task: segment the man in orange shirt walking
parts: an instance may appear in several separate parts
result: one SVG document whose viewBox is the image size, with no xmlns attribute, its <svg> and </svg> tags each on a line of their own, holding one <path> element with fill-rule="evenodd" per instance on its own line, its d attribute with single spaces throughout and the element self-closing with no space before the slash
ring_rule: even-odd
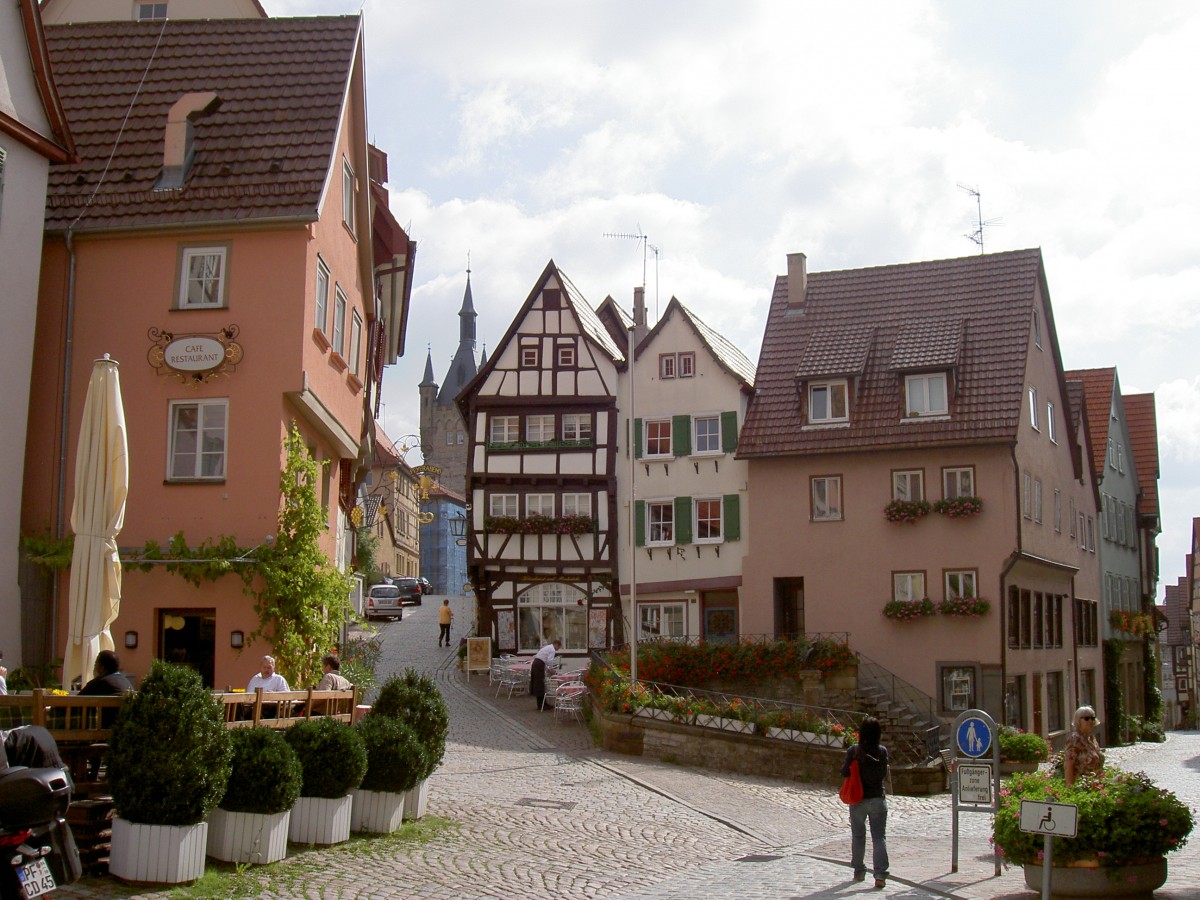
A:
<svg viewBox="0 0 1200 900">
<path fill-rule="evenodd" d="M 453 615 L 448 598 L 443 601 L 443 606 L 439 608 L 439 621 L 440 631 L 439 635 L 438 646 L 441 647 L 444 638 L 446 648 L 450 646 L 450 631 Z"/>
</svg>

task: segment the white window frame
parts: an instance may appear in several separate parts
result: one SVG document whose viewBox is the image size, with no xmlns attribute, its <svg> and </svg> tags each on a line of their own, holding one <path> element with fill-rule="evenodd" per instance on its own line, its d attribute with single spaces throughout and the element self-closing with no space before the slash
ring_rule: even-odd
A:
<svg viewBox="0 0 1200 900">
<path fill-rule="evenodd" d="M 489 443 L 497 444 L 508 443 L 517 443 L 520 439 L 520 417 L 515 415 L 494 415 L 489 418 Z"/>
<path fill-rule="evenodd" d="M 559 343 L 555 346 L 557 368 L 575 368 L 577 359 L 576 352 L 576 348 L 574 344 Z"/>
<path fill-rule="evenodd" d="M 526 343 L 519 348 L 519 365 L 521 369 L 540 368 L 540 349 L 539 345 Z"/>
<path fill-rule="evenodd" d="M 228 246 L 195 246 L 181 248 L 181 266 L 178 301 L 178 309 L 213 309 L 222 308 L 227 305 L 226 299 L 228 264 Z M 193 283 L 204 284 L 215 281 L 215 299 L 208 301 L 191 301 L 189 288 Z M 217 273 L 201 273 L 197 280 L 192 277 L 191 262 L 214 257 L 217 261 Z M 201 296 L 209 295 L 208 291 L 201 289 Z"/>
<path fill-rule="evenodd" d="M 1028 386 L 1028 391 L 1030 422 L 1031 426 L 1035 431 L 1040 431 L 1039 418 L 1039 410 L 1037 389 L 1033 386 Z"/>
<path fill-rule="evenodd" d="M 223 482 L 227 476 L 228 448 L 229 403 L 227 398 L 200 400 L 174 400 L 169 402 L 168 429 L 167 481 L 206 481 Z M 178 446 L 181 438 L 179 416 L 186 410 L 194 410 L 196 415 L 193 460 L 189 471 L 180 471 L 178 457 L 181 452 Z M 218 470 L 215 474 L 204 474 L 205 460 L 215 456 L 219 459 Z M 216 436 L 220 444 L 219 454 L 205 448 L 206 442 Z M 207 420 L 214 415 L 216 410 L 220 411 L 221 422 L 219 426 L 210 424 Z"/>
<path fill-rule="evenodd" d="M 519 515 L 519 496 L 515 493 L 491 493 L 488 499 L 488 509 L 490 517 L 505 517 L 514 518 Z"/>
<path fill-rule="evenodd" d="M 676 376 L 676 355 L 672 353 L 659 354 L 659 377 L 661 380 L 674 379 Z"/>
<path fill-rule="evenodd" d="M 553 441 L 556 433 L 555 424 L 555 416 L 551 414 L 526 415 L 525 424 L 525 441 L 532 443 L 541 443 Z"/>
<path fill-rule="evenodd" d="M 342 183 L 342 208 L 343 222 L 352 234 L 356 234 L 355 193 L 355 185 L 356 181 L 354 170 L 347 157 L 343 156 Z"/>
<path fill-rule="evenodd" d="M 974 598 L 978 597 L 977 589 L 978 577 L 977 570 L 949 570 L 945 572 L 944 583 L 945 596 L 947 600 L 955 599 Z"/>
<path fill-rule="evenodd" d="M 534 586 L 520 595 L 517 604 L 518 651 L 532 653 L 553 640 L 561 640 L 563 652 L 583 652 L 587 650 L 588 637 L 586 595 L 576 585 L 559 582 L 549 582 Z"/>
<path fill-rule="evenodd" d="M 525 497 L 525 516 L 541 515 L 551 517 L 555 517 L 555 495 L 551 493 L 527 493 Z"/>
<path fill-rule="evenodd" d="M 643 456 L 649 458 L 664 458 L 672 456 L 673 442 L 672 421 L 669 417 L 665 419 L 646 419 L 643 424 Z M 666 449 L 662 451 L 661 446 L 664 439 L 660 432 L 654 439 L 660 449 L 651 453 L 651 432 L 652 428 L 656 430 L 665 429 L 665 437 Z"/>
<path fill-rule="evenodd" d="M 639 637 L 644 640 L 653 640 L 665 638 L 676 639 L 686 638 L 686 603 L 682 601 L 668 602 L 638 603 L 639 613 L 638 619 Z"/>
<path fill-rule="evenodd" d="M 967 465 L 967 467 L 947 467 L 942 470 L 943 478 L 943 498 L 948 499 L 977 496 L 975 487 L 974 468 Z"/>
<path fill-rule="evenodd" d="M 1124 474 L 1124 458 L 1123 445 L 1119 442 L 1117 442 L 1117 471 Z"/>
<path fill-rule="evenodd" d="M 1110 437 L 1107 441 L 1107 456 L 1109 467 L 1115 471 L 1117 467 L 1116 458 L 1116 444 L 1114 439 Z"/>
<path fill-rule="evenodd" d="M 165 2 L 140 2 L 135 5 L 134 16 L 135 21 L 147 22 L 148 21 L 160 21 L 168 18 L 168 4 Z"/>
<path fill-rule="evenodd" d="M 845 379 L 809 383 L 808 389 L 808 422 L 814 424 L 848 422 L 848 384 Z M 836 411 L 840 401 L 841 411 L 839 416 Z M 817 397 L 821 398 L 819 410 Z"/>
<path fill-rule="evenodd" d="M 687 351 L 678 354 L 678 362 L 677 369 L 679 378 L 687 378 L 694 377 L 695 371 L 695 355 L 694 351 Z"/>
<path fill-rule="evenodd" d="M 893 599 L 900 601 L 919 601 L 924 599 L 928 596 L 925 586 L 925 572 L 909 571 L 911 572 L 893 572 Z"/>
<path fill-rule="evenodd" d="M 571 413 L 562 415 L 562 441 L 590 442 L 593 438 L 592 419 L 591 415 L 586 413 L 578 414 Z"/>
<path fill-rule="evenodd" d="M 925 500 L 924 479 L 923 470 L 901 470 L 892 472 L 892 499 L 913 502 Z"/>
<path fill-rule="evenodd" d="M 692 497 L 692 527 L 693 543 L 698 544 L 715 544 L 723 542 L 723 499 L 720 495 Z M 710 530 L 708 534 L 701 536 L 701 508 L 703 504 L 709 515 L 703 520 L 708 523 L 706 527 L 711 529 L 713 520 L 712 515 L 712 509 L 716 511 L 715 523 L 716 527 L 715 536 Z"/>
<path fill-rule="evenodd" d="M 673 545 L 675 536 L 674 521 L 674 500 L 666 499 L 664 500 L 647 500 L 645 508 L 646 546 L 651 547 Z M 654 515 L 658 512 L 657 521 Z"/>
<path fill-rule="evenodd" d="M 349 299 L 339 286 L 335 284 L 334 320 L 332 324 L 332 331 L 331 344 L 333 352 L 344 358 L 345 342 L 345 317 Z"/>
<path fill-rule="evenodd" d="M 1033 518 L 1036 523 L 1041 524 L 1043 521 L 1043 487 L 1041 479 L 1035 478 L 1033 486 L 1034 490 Z"/>
<path fill-rule="evenodd" d="M 1022 513 L 1024 519 L 1032 519 L 1032 475 L 1026 471 L 1022 477 L 1022 482 L 1023 486 L 1022 493 Z"/>
<path fill-rule="evenodd" d="M 1056 533 L 1061 533 L 1062 529 L 1062 497 L 1060 489 L 1054 489 L 1054 525 Z"/>
<path fill-rule="evenodd" d="M 1057 444 L 1057 433 L 1055 413 L 1055 404 L 1051 401 L 1047 401 L 1046 408 L 1047 434 L 1051 442 Z"/>
<path fill-rule="evenodd" d="M 945 416 L 949 414 L 948 400 L 948 380 L 944 372 L 908 375 L 905 377 L 906 413 L 909 417 Z M 941 395 L 939 407 L 934 406 L 932 385 L 940 385 Z"/>
<path fill-rule="evenodd" d="M 324 335 L 328 336 L 329 289 L 331 281 L 330 269 L 319 255 L 317 261 L 317 266 L 314 314 L 315 318 L 314 325 Z"/>
<path fill-rule="evenodd" d="M 694 416 L 692 420 L 693 438 L 693 455 L 698 456 L 714 455 L 722 453 L 722 441 L 721 418 L 720 414 Z M 708 425 L 715 424 L 715 431 L 706 431 L 702 436 L 701 431 L 701 423 Z M 705 442 L 712 443 L 712 446 L 701 446 Z"/>
<path fill-rule="evenodd" d="M 839 521 L 843 519 L 842 498 L 842 476 L 813 476 L 810 483 L 811 521 Z"/>
<path fill-rule="evenodd" d="M 564 493 L 561 498 L 561 510 L 563 516 L 575 515 L 592 517 L 592 495 L 588 493 Z"/>
<path fill-rule="evenodd" d="M 352 310 L 351 317 L 351 325 L 349 338 L 350 370 L 354 376 L 360 377 L 362 333 L 363 320 L 358 310 Z"/>
</svg>

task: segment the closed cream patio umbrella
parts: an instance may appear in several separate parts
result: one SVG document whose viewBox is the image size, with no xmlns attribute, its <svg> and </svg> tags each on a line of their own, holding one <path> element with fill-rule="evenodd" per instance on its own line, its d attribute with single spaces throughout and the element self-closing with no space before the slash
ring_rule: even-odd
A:
<svg viewBox="0 0 1200 900">
<path fill-rule="evenodd" d="M 75 485 L 71 519 L 74 543 L 70 577 L 67 644 L 65 648 L 62 683 L 68 688 L 77 676 L 86 682 L 91 676 L 94 661 L 100 650 L 115 648 L 109 629 L 118 614 L 121 594 L 121 567 L 116 539 L 123 525 L 128 483 L 127 439 L 117 363 L 107 355 L 95 361 L 86 396 L 76 456 Z"/>
</svg>

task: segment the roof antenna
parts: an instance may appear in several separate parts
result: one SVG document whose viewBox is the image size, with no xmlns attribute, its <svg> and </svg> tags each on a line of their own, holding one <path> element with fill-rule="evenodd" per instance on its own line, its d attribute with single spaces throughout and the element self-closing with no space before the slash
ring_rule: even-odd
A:
<svg viewBox="0 0 1200 900">
<path fill-rule="evenodd" d="M 997 218 L 986 220 L 982 219 L 981 204 L 981 195 L 977 188 L 959 183 L 957 187 L 975 198 L 977 203 L 977 228 L 974 232 L 963 235 L 979 246 L 981 256 L 984 252 L 984 231 L 986 227 L 1002 225 L 1002 218 Z"/>
<path fill-rule="evenodd" d="M 642 244 L 643 254 L 643 272 L 642 287 L 644 292 L 646 285 L 647 259 L 647 252 L 654 252 L 656 264 L 655 268 L 656 280 L 655 305 L 657 322 L 659 315 L 659 303 L 658 266 L 661 255 L 661 248 L 648 242 L 648 235 L 643 233 L 639 222 L 636 233 L 603 233 L 604 237 L 610 238 L 631 239 L 637 240 Z"/>
</svg>

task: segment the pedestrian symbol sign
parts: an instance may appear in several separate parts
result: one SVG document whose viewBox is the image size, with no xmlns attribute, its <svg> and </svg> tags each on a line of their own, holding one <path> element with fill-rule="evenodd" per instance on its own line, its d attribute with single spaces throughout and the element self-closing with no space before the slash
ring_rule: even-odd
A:
<svg viewBox="0 0 1200 900">
<path fill-rule="evenodd" d="M 974 717 L 968 717 L 960 723 L 957 733 L 957 742 L 960 752 L 969 757 L 976 758 L 984 756 L 991 748 L 992 737 L 990 728 L 982 719 Z"/>
</svg>

